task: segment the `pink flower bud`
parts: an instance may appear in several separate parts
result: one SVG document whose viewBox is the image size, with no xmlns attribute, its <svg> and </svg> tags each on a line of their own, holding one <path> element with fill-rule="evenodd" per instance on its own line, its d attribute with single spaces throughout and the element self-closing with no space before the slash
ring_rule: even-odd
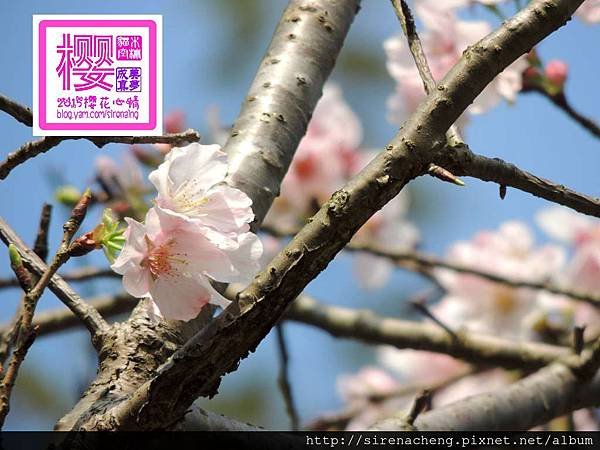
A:
<svg viewBox="0 0 600 450">
<path fill-rule="evenodd" d="M 568 75 L 568 66 L 565 62 L 558 60 L 552 60 L 548 62 L 545 68 L 545 75 L 550 82 L 556 86 L 562 87 Z"/>
</svg>

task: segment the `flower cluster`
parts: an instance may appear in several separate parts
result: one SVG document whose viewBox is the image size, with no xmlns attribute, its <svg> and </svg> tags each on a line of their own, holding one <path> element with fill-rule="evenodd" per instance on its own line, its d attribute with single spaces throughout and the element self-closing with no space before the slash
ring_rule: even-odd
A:
<svg viewBox="0 0 600 450">
<path fill-rule="evenodd" d="M 249 231 L 249 224 L 254 218 L 249 197 L 224 183 L 227 170 L 227 158 L 218 145 L 191 144 L 185 147 L 171 149 L 160 166 L 150 174 L 149 179 L 158 191 L 154 206 L 148 210 L 143 224 L 128 217 L 123 249 L 111 268 L 123 276 L 123 284 L 126 291 L 133 296 L 150 298 L 158 312 L 167 319 L 189 320 L 195 317 L 205 305 L 209 303 L 225 307 L 229 302 L 216 291 L 210 282 L 247 282 L 258 270 L 262 246 L 257 236 Z"/>
<path fill-rule="evenodd" d="M 600 222 L 577 214 L 563 208 L 556 207 L 540 212 L 537 217 L 538 224 L 553 238 L 572 247 L 571 253 L 555 243 L 539 246 L 534 245 L 533 233 L 525 224 L 515 221 L 504 223 L 495 231 L 481 231 L 468 241 L 456 242 L 450 248 L 445 258 L 454 265 L 474 269 L 509 280 L 536 283 L 550 282 L 564 288 L 593 293 L 600 289 Z M 433 274 L 445 294 L 430 310 L 436 318 L 455 331 L 467 330 L 518 341 L 523 339 L 565 344 L 569 340 L 573 325 L 589 324 L 593 328 L 600 323 L 598 311 L 589 305 L 543 291 L 509 286 L 473 274 L 445 269 L 436 269 Z M 427 388 L 433 391 L 432 406 L 439 407 L 472 395 L 503 387 L 523 376 L 518 372 L 508 372 L 501 369 L 477 371 L 467 364 L 444 355 L 427 352 L 383 347 L 378 351 L 378 360 L 381 366 L 364 368 L 354 375 L 342 375 L 338 381 L 338 388 L 350 409 L 356 412 L 345 428 L 352 430 L 365 429 L 384 417 L 408 410 L 417 391 Z M 594 430 L 598 428 L 592 412 L 583 410 L 574 413 L 573 419 L 577 430 Z"/>
</svg>

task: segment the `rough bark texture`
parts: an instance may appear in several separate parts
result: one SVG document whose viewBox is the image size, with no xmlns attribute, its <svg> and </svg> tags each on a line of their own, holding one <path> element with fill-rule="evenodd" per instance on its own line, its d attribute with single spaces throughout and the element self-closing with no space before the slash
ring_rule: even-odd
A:
<svg viewBox="0 0 600 450">
<path fill-rule="evenodd" d="M 491 34 L 465 51 L 462 58 L 433 92 L 423 102 L 382 153 L 376 158 L 356 177 L 333 196 L 286 247 L 239 297 L 239 301 L 234 303 L 181 347 L 154 373 L 154 377 L 140 386 L 124 401 L 102 415 L 96 415 L 87 423 L 79 423 L 85 429 L 147 429 L 169 426 L 179 420 L 197 397 L 214 395 L 224 374 L 236 369 L 239 361 L 255 348 L 282 316 L 295 297 L 333 258 L 349 240 L 355 231 L 376 211 L 397 194 L 409 180 L 424 173 L 437 150 L 445 144 L 445 132 L 474 99 L 503 69 L 553 31 L 565 23 L 581 2 L 569 0 L 537 0 Z"/>
</svg>

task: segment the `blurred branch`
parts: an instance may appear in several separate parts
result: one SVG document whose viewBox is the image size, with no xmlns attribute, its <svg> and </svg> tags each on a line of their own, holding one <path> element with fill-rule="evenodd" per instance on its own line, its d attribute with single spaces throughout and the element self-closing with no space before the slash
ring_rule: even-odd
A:
<svg viewBox="0 0 600 450">
<path fill-rule="evenodd" d="M 351 242 L 344 249 L 349 251 L 365 252 L 377 256 L 388 259 L 401 268 L 419 273 L 430 279 L 437 284 L 437 280 L 431 269 L 444 269 L 476 276 L 500 284 L 515 288 L 524 288 L 547 291 L 551 293 L 568 297 L 575 300 L 584 302 L 600 308 L 600 296 L 587 292 L 582 292 L 564 288 L 548 282 L 537 282 L 514 279 L 451 262 L 435 256 L 416 251 L 391 251 L 379 248 L 372 244 L 356 244 Z M 290 238 L 298 231 L 270 226 L 263 226 L 260 230 L 275 237 L 282 238 Z"/>
<path fill-rule="evenodd" d="M 290 421 L 292 431 L 299 431 L 299 418 L 294 400 L 294 398 L 289 376 L 289 355 L 287 346 L 284 335 L 283 324 L 279 323 L 275 328 L 276 333 L 280 367 L 278 378 L 278 381 Z"/>
<path fill-rule="evenodd" d="M 87 267 L 83 267 L 71 270 L 68 272 L 61 273 L 60 276 L 64 281 L 71 282 L 78 282 L 87 281 L 98 278 L 111 278 L 120 279 L 121 276 L 109 268 L 103 268 L 91 266 Z M 16 278 L 5 278 L 0 280 L 0 289 L 14 287 L 18 287 L 19 284 Z"/>
<path fill-rule="evenodd" d="M 427 390 L 432 394 L 477 371 L 471 367 L 467 367 L 464 371 L 460 371 L 445 378 L 437 382 L 428 384 L 417 383 L 399 386 L 398 388 L 385 392 L 379 392 L 371 395 L 365 400 L 371 404 L 377 404 L 391 399 L 413 395 L 421 390 Z M 322 415 L 310 421 L 305 428 L 312 431 L 329 431 L 344 430 L 352 419 L 364 410 L 367 406 L 361 403 L 357 403 L 347 407 L 341 411 Z"/>
<path fill-rule="evenodd" d="M 150 339 L 132 326 L 146 328 L 143 315 L 131 314 L 128 343 L 119 349 L 110 348 L 115 362 L 103 361 L 98 376 L 102 381 L 94 381 L 75 408 L 57 424 L 57 429 L 113 430 L 118 429 L 138 430 L 164 428 L 180 419 L 198 396 L 215 396 L 223 375 L 237 369 L 241 359 L 254 349 L 278 322 L 306 285 L 320 273 L 366 221 L 413 179 L 425 173 L 437 150 L 445 146 L 445 133 L 484 88 L 506 67 L 548 35 L 566 22 L 583 0 L 535 0 L 489 35 L 467 49 L 460 60 L 440 83 L 439 87 L 426 98 L 386 147 L 366 168 L 332 196 L 287 246 L 228 307 L 176 350 L 160 365 L 162 357 L 135 354 L 136 361 L 127 355 Z M 309 3 L 291 1 L 273 37 L 271 50 L 262 63 L 252 88 L 225 149 L 230 155 L 230 182 L 248 194 L 253 201 L 258 226 L 276 194 L 298 142 L 304 133 L 308 119 L 358 6 L 358 2 L 329 2 L 313 0 Z M 120 391 L 119 400 L 99 414 L 94 406 L 105 398 L 108 385 Z M 124 371 L 133 371 L 136 384 L 123 386 L 108 375 L 122 376 Z M 152 342 L 156 342 L 156 331 L 152 330 Z M 308 69 L 315 77 L 302 75 Z M 145 382 L 140 372 L 148 374 Z"/>
<path fill-rule="evenodd" d="M 200 140 L 200 135 L 194 130 L 189 129 L 181 133 L 168 134 L 161 136 L 102 136 L 92 137 L 70 136 L 63 137 L 59 136 L 47 136 L 37 140 L 25 143 L 15 151 L 10 153 L 5 161 L 0 164 L 0 180 L 5 179 L 15 167 L 42 153 L 44 153 L 55 147 L 63 141 L 84 139 L 93 143 L 99 148 L 110 143 L 137 144 L 151 144 L 164 143 L 179 146 L 192 142 L 196 142 Z"/>
<path fill-rule="evenodd" d="M 32 127 L 33 123 L 33 118 L 31 110 L 27 107 L 21 105 L 2 94 L 0 94 L 0 109 L 10 115 L 18 121 L 26 125 L 27 126 Z"/>
<path fill-rule="evenodd" d="M 531 342 L 516 342 L 491 336 L 482 335 L 461 330 L 456 331 L 456 338 L 437 326 L 417 322 L 381 317 L 368 310 L 354 310 L 346 308 L 322 305 L 302 294 L 292 305 L 286 316 L 287 319 L 318 327 L 336 337 L 356 339 L 370 344 L 383 345 L 390 345 L 400 349 L 411 349 L 442 353 L 474 364 L 507 368 L 534 369 L 547 365 L 571 353 L 570 348 Z"/>
<path fill-rule="evenodd" d="M 553 95 L 541 86 L 528 86 L 522 90 L 523 93 L 532 92 L 536 92 L 549 100 L 556 106 L 595 137 L 600 139 L 600 126 L 593 120 L 587 117 L 575 110 L 567 98 L 564 92 L 560 92 Z"/>
</svg>

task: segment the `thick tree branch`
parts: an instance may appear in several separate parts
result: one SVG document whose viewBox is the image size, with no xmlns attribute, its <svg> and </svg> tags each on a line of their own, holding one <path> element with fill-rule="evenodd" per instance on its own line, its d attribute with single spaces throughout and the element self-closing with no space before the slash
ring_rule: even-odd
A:
<svg viewBox="0 0 600 450">
<path fill-rule="evenodd" d="M 48 287 L 84 324 L 90 332 L 95 345 L 99 345 L 102 334 L 107 330 L 108 325 L 96 310 L 88 304 L 76 293 L 72 289 L 59 275 L 54 274 L 49 281 Z M 23 260 L 24 265 L 31 271 L 39 276 L 46 272 L 47 267 L 35 253 L 27 247 L 21 239 L 4 220 L 0 217 L 0 239 L 7 245 L 12 244 L 16 246 Z"/>
<path fill-rule="evenodd" d="M 322 88 L 331 71 L 353 18 L 359 7 L 360 0 L 343 0 L 317 1 L 293 0 L 284 12 L 265 56 L 262 61 L 225 146 L 229 156 L 229 183 L 245 192 L 253 201 L 253 210 L 256 216 L 255 226 L 261 223 L 275 197 L 279 194 L 279 188 L 297 147 L 305 132 L 313 110 L 322 93 Z"/>
<path fill-rule="evenodd" d="M 465 175 L 477 178 L 482 180 L 495 182 L 502 186 L 510 186 L 558 204 L 566 206 L 574 210 L 591 216 L 600 217 L 600 199 L 580 194 L 566 187 L 541 178 L 520 169 L 514 165 L 497 158 L 492 159 L 473 153 L 466 145 L 448 146 L 444 151 L 437 152 L 435 162 L 450 170 L 456 175 Z"/>
<path fill-rule="evenodd" d="M 0 180 L 5 179 L 14 168 L 24 163 L 30 159 L 48 151 L 55 147 L 63 141 L 84 139 L 94 143 L 99 149 L 110 143 L 137 144 L 154 144 L 161 143 L 170 144 L 176 146 L 181 146 L 191 142 L 196 142 L 200 140 L 200 135 L 194 130 L 189 129 L 181 133 L 168 134 L 161 136 L 105 136 L 89 137 L 69 136 L 65 137 L 57 136 L 47 136 L 35 141 L 27 142 L 13 152 L 9 153 L 5 161 L 0 164 Z"/>
<path fill-rule="evenodd" d="M 582 408 L 600 406 L 600 373 L 591 382 L 582 382 L 566 364 L 555 363 L 519 381 L 492 392 L 476 395 L 420 415 L 414 424 L 417 429 L 423 431 L 482 431 L 527 430 L 545 423 L 554 418 Z M 404 427 L 403 421 L 391 417 L 375 425 L 374 430 L 398 430 Z"/>
</svg>

